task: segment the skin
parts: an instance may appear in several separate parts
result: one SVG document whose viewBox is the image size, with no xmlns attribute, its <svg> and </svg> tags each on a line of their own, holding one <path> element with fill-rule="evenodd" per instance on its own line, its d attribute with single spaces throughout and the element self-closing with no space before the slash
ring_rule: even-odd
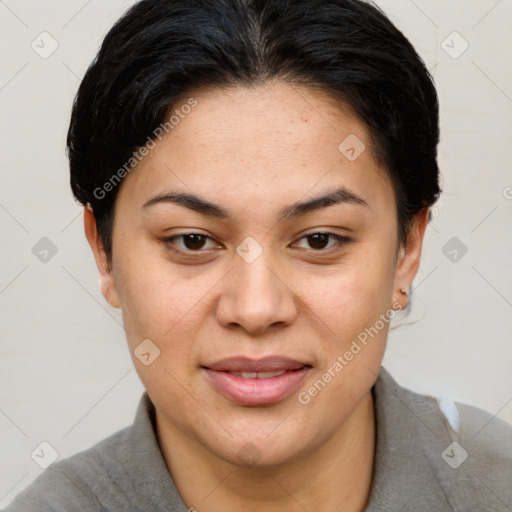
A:
<svg viewBox="0 0 512 512">
<path fill-rule="evenodd" d="M 92 209 L 85 208 L 85 231 L 100 272 L 102 294 L 112 306 L 121 308 L 134 365 L 156 409 L 158 438 L 167 466 L 185 503 L 201 512 L 228 510 L 296 511 L 300 510 L 335 511 L 343 502 L 345 512 L 363 511 L 371 488 L 375 443 L 375 422 L 372 389 L 384 354 L 388 332 L 388 323 L 307 405 L 299 402 L 298 393 L 309 389 L 349 347 L 358 334 L 374 324 L 384 312 L 407 307 L 407 298 L 398 289 L 408 289 L 417 271 L 428 214 L 427 208 L 416 216 L 405 246 L 399 247 L 394 192 L 388 176 L 372 155 L 370 135 L 357 117 L 325 95 L 304 87 L 275 82 L 253 88 L 205 89 L 193 94 L 198 104 L 123 181 L 116 201 L 111 268 L 98 234 Z M 312 365 L 302 386 L 285 399 L 267 406 L 242 406 L 220 395 L 205 377 L 200 365 L 237 355 L 259 358 L 272 355 L 286 356 Z M 278 221 L 280 209 L 295 202 L 307 200 L 343 186 L 368 204 L 343 203 L 324 207 L 301 217 Z M 164 202 L 143 208 L 152 197 L 171 191 L 192 193 L 233 211 L 233 219 L 223 220 L 205 216 L 179 205 Z M 351 133 L 365 143 L 367 149 L 354 161 L 348 160 L 337 147 Z M 143 339 L 150 339 L 160 349 L 160 356 L 146 367 L 132 353 Z M 250 235 L 264 251 L 254 262 L 248 264 L 235 250 Z M 352 241 L 341 244 L 329 237 L 319 244 L 305 235 L 326 231 L 347 237 Z M 209 236 L 196 246 L 177 236 L 192 232 Z M 252 463 L 241 456 L 250 452 Z"/>
</svg>

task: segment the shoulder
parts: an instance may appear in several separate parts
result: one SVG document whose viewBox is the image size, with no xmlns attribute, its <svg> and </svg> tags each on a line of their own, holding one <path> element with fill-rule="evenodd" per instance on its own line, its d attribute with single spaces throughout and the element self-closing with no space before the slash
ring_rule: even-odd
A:
<svg viewBox="0 0 512 512">
<path fill-rule="evenodd" d="M 505 510 L 512 509 L 512 425 L 487 411 L 465 403 L 454 402 L 443 412 L 443 402 L 435 400 L 437 406 L 450 434 L 450 443 L 441 451 L 439 461 L 436 467 L 436 474 L 447 495 L 452 496 L 452 503 L 460 505 L 456 510 Z M 450 419 L 449 409 L 454 411 Z"/>
<path fill-rule="evenodd" d="M 415 392 L 400 386 L 402 396 L 425 422 L 437 430 L 438 425 L 442 424 L 447 436 L 453 441 L 467 446 L 474 458 L 493 458 L 493 466 L 498 466 L 502 462 L 512 468 L 512 424 L 487 411 L 469 404 L 451 400 L 445 397 L 441 398 Z"/>
<path fill-rule="evenodd" d="M 394 401 L 400 403 L 401 418 L 410 412 L 414 420 L 409 423 L 409 432 L 418 448 L 413 452 L 415 457 L 423 457 L 447 502 L 455 510 L 501 510 L 512 507 L 512 425 L 487 411 L 468 404 L 418 393 L 399 385 L 384 371 L 384 379 L 387 389 L 386 395 L 388 403 Z"/>
<path fill-rule="evenodd" d="M 456 402 L 456 407 L 460 417 L 460 428 L 458 433 L 458 440 L 465 448 L 468 454 L 468 461 L 471 456 L 478 472 L 487 477 L 491 475 L 497 480 L 501 480 L 501 476 L 508 476 L 507 484 L 512 490 L 512 425 L 493 414 L 468 404 Z"/>
<path fill-rule="evenodd" d="M 70 510 L 105 511 L 105 496 L 121 505 L 123 500 L 119 495 L 118 485 L 113 481 L 110 468 L 119 463 L 119 457 L 127 449 L 127 440 L 131 427 L 127 427 L 103 440 L 90 448 L 61 461 L 55 462 L 14 499 L 5 512 L 16 512 Z"/>
<path fill-rule="evenodd" d="M 140 399 L 133 424 L 115 433 L 88 449 L 61 461 L 54 463 L 27 488 L 18 495 L 5 512 L 67 512 L 74 510 L 93 512 L 114 512 L 187 510 L 173 482 L 162 455 L 155 430 L 154 407 L 146 392 Z"/>
</svg>

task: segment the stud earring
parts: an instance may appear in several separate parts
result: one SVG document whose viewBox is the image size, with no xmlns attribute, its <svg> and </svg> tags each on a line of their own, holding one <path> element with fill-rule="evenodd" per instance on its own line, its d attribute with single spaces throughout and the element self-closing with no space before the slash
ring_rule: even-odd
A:
<svg viewBox="0 0 512 512">
<path fill-rule="evenodd" d="M 405 295 L 409 295 L 408 294 L 407 290 L 406 290 L 402 288 L 399 289 L 399 290 L 401 294 Z"/>
</svg>

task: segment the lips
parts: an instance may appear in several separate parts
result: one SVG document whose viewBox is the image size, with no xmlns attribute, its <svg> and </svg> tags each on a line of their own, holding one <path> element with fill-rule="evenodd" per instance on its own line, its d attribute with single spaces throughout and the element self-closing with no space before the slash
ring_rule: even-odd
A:
<svg viewBox="0 0 512 512">
<path fill-rule="evenodd" d="M 256 360 L 245 357 L 234 357 L 221 360 L 211 364 L 205 365 L 208 369 L 216 371 L 253 372 L 264 372 L 287 371 L 296 370 L 308 365 L 299 361 L 283 357 L 276 356 L 272 356 Z"/>
<path fill-rule="evenodd" d="M 245 357 L 236 357 L 225 359 L 203 366 L 202 369 L 206 377 L 215 390 L 231 401 L 243 405 L 267 405 L 281 401 L 288 397 L 302 382 L 311 368 L 311 365 L 295 360 L 278 356 L 274 356 L 256 360 Z"/>
<path fill-rule="evenodd" d="M 247 379 L 253 378 L 264 379 L 276 377 L 285 374 L 286 370 L 278 371 L 256 372 L 227 372 L 232 375 L 240 377 Z"/>
</svg>

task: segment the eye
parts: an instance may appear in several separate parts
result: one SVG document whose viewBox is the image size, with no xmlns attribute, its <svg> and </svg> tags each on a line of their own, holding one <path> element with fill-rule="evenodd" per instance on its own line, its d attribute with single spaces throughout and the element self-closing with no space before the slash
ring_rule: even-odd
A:
<svg viewBox="0 0 512 512">
<path fill-rule="evenodd" d="M 199 233 L 185 233 L 164 239 L 164 242 L 172 251 L 194 253 L 206 252 L 209 249 L 219 248 L 220 246 L 214 242 L 212 238 L 206 235 Z M 334 233 L 324 232 L 317 232 L 306 235 L 299 240 L 299 242 L 306 240 L 309 246 L 304 248 L 315 251 L 327 251 L 337 245 L 341 246 L 350 242 L 349 238 Z M 212 242 L 213 246 L 209 247 L 205 247 L 208 241 Z"/>
<path fill-rule="evenodd" d="M 310 248 L 316 251 L 328 250 L 337 245 L 341 245 L 349 243 L 351 241 L 349 238 L 334 233 L 324 232 L 315 232 L 307 235 L 301 238 L 300 241 L 305 240 L 310 244 Z M 329 245 L 329 239 L 334 240 L 333 244 Z"/>
<path fill-rule="evenodd" d="M 167 238 L 163 241 L 169 246 L 176 246 L 180 250 L 184 252 L 201 252 L 200 250 L 204 248 L 206 241 L 209 240 L 213 241 L 213 239 L 204 234 L 196 233 L 187 233 L 183 234 L 177 235 Z M 175 240 L 183 242 L 183 246 L 176 242 L 175 244 Z M 215 247 L 219 247 L 217 244 Z"/>
</svg>

